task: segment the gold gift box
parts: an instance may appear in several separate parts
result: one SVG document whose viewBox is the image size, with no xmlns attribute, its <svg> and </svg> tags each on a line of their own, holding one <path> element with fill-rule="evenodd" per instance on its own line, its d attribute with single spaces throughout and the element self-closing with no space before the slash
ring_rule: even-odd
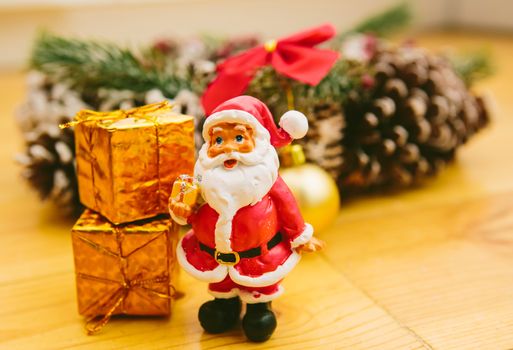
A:
<svg viewBox="0 0 513 350">
<path fill-rule="evenodd" d="M 173 185 L 170 199 L 179 202 L 185 203 L 192 207 L 197 203 L 198 198 L 200 194 L 200 190 L 198 184 L 194 178 L 190 176 L 186 175 L 182 175 L 177 178 Z"/>
<path fill-rule="evenodd" d="M 80 200 L 86 206 L 100 213 L 115 224 L 135 221 L 168 212 L 167 206 L 173 182 L 179 174 L 192 174 L 194 166 L 194 117 L 172 113 L 170 104 L 164 102 L 128 110 L 122 110 L 105 113 L 90 111 L 81 111 L 71 124 L 75 126 L 76 158 Z"/>
<path fill-rule="evenodd" d="M 111 315 L 119 314 L 142 315 L 169 315 L 178 272 L 175 251 L 178 238 L 178 227 L 165 215 L 129 224 L 115 225 L 91 210 L 86 209 L 72 229 L 72 239 L 75 267 L 78 305 L 79 313 L 89 319 L 87 331 L 93 333 L 100 329 L 108 320 Z M 104 319 L 94 320 L 99 316 L 104 315 Z"/>
</svg>

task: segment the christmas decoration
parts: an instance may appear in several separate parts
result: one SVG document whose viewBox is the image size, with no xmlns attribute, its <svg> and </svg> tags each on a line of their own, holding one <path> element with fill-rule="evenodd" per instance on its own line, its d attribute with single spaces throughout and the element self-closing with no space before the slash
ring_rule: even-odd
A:
<svg viewBox="0 0 513 350">
<path fill-rule="evenodd" d="M 311 127 L 306 137 L 299 142 L 305 147 L 307 160 L 323 167 L 337 180 L 341 192 L 346 194 L 381 187 L 389 188 L 402 187 L 418 182 L 429 175 L 434 175 L 444 164 L 453 159 L 456 149 L 487 123 L 488 115 L 484 102 L 470 93 L 454 67 L 468 68 L 458 70 L 468 78 L 486 74 L 486 65 L 482 59 L 469 60 L 472 64 L 463 65 L 457 60 L 450 62 L 441 56 L 432 55 L 419 48 L 410 45 L 394 49 L 370 36 L 358 35 L 357 38 L 347 38 L 345 42 L 355 40 L 361 43 L 350 45 L 352 58 L 335 65 L 331 72 L 316 87 L 309 87 L 277 74 L 272 70 L 261 70 L 249 87 L 249 93 L 266 101 L 272 101 L 269 105 L 273 112 L 282 111 L 284 105 L 294 105 L 305 111 L 308 116 Z M 421 123 L 438 123 L 430 117 L 438 106 L 429 104 L 429 94 L 435 95 L 438 102 L 444 99 L 454 101 L 449 112 L 448 126 L 442 127 L 444 134 L 459 129 L 459 139 L 447 147 L 433 141 L 440 130 L 435 125 L 428 144 L 422 145 L 423 140 L 416 139 L 415 120 Z M 384 66 L 377 61 L 386 54 L 380 55 L 381 50 L 388 53 L 387 59 L 394 55 L 396 62 L 386 62 L 397 75 L 392 83 L 402 83 L 403 93 L 411 88 L 418 94 L 424 93 L 426 113 L 416 117 L 424 120 L 407 118 L 400 113 L 409 113 L 401 98 L 410 99 L 410 94 L 393 96 L 384 88 L 395 89 L 383 81 L 384 73 L 379 70 Z M 411 133 L 406 151 L 394 144 L 393 127 L 407 137 L 403 130 Z M 421 153 L 418 166 L 411 159 L 406 167 L 402 163 L 392 164 L 394 159 L 406 159 L 405 152 Z M 425 74 L 432 74 L 420 82 L 412 81 L 416 68 L 429 58 L 429 63 L 424 64 Z M 378 148 L 379 139 L 371 140 L 370 136 L 384 139 L 386 146 L 394 147 L 389 156 L 383 154 L 383 144 Z M 336 83 L 331 82 L 340 74 L 332 74 L 339 69 L 344 69 L 345 80 Z M 433 83 L 432 75 L 443 76 Z M 385 113 L 393 113 L 383 118 L 383 108 Z M 275 85 L 280 85 L 283 89 L 277 89 Z M 331 90 L 336 85 L 336 93 Z M 361 109 L 355 110 L 355 104 Z"/>
<path fill-rule="evenodd" d="M 313 164 L 305 164 L 305 157 L 301 146 L 297 144 L 284 147 L 279 152 L 281 168 L 280 175 L 291 190 L 298 203 L 301 213 L 305 220 L 313 226 L 315 232 L 320 232 L 331 225 L 339 213 L 340 202 L 339 193 L 336 184 L 332 177 L 324 170 L 318 166 Z"/>
<path fill-rule="evenodd" d="M 331 38 L 335 35 L 335 29 L 330 25 L 323 25 L 296 34 L 289 37 L 277 40 L 271 40 L 262 45 L 225 60 L 217 66 L 217 75 L 207 89 L 202 97 L 202 103 L 206 114 L 210 113 L 218 104 L 243 93 L 253 78 L 254 72 L 259 68 L 270 65 L 279 73 L 290 78 L 315 86 L 326 75 L 337 59 L 339 55 L 336 51 L 319 49 L 312 47 Z"/>
<path fill-rule="evenodd" d="M 310 126 L 309 131 L 304 141 L 300 141 L 304 148 L 309 161 L 318 165 L 329 173 L 333 179 L 337 179 L 340 174 L 338 170 L 342 165 L 344 160 L 342 156 L 343 150 L 341 143 L 344 136 L 343 131 L 346 121 L 342 112 L 342 106 L 340 102 L 325 100 L 316 103 L 310 106 L 308 114 L 308 118 Z"/>
<path fill-rule="evenodd" d="M 448 162 L 454 158 L 456 150 L 488 122 L 488 115 L 481 99 L 472 95 L 446 59 L 428 53 L 424 50 L 413 46 L 404 46 L 397 48 L 378 47 L 369 63 L 369 85 L 350 91 L 343 105 L 336 101 L 313 106 L 315 117 L 311 122 L 311 133 L 305 138 L 304 143 L 308 158 L 326 168 L 338 181 L 342 192 L 355 191 L 378 186 L 395 187 L 407 186 L 437 172 Z M 333 135 L 335 129 L 340 137 Z"/>
<path fill-rule="evenodd" d="M 125 96 L 131 99 L 139 99 L 139 104 L 147 92 L 156 88 L 166 96 L 176 96 L 181 90 L 190 86 L 187 80 L 175 74 L 166 74 L 166 65 L 162 65 L 161 57 L 151 50 L 135 53 L 128 49 L 120 47 L 114 44 L 91 42 L 61 38 L 43 32 L 35 46 L 30 62 L 31 66 L 50 76 L 57 81 L 64 81 L 69 83 L 71 87 L 77 91 L 84 91 L 84 100 L 90 105 L 99 105 L 98 100 L 102 93 L 98 90 L 126 92 Z"/>
<path fill-rule="evenodd" d="M 123 225 L 114 225 L 98 214 L 87 209 L 72 228 L 72 238 L 75 266 L 78 304 L 79 313 L 87 318 L 86 329 L 89 335 L 101 330 L 114 314 L 142 315 L 169 315 L 175 288 L 177 268 L 175 251 L 179 233 L 168 217 L 163 216 Z"/>
<path fill-rule="evenodd" d="M 194 173 L 197 183 L 191 182 L 187 185 L 182 179 L 177 186 L 193 194 L 197 185 L 205 202 L 190 206 L 184 199 L 186 194 L 170 199 L 170 214 L 178 224 L 190 223 L 193 229 L 184 236 L 178 244 L 177 257 L 182 268 L 194 277 L 209 283 L 209 291 L 216 299 L 204 303 L 199 310 L 199 320 L 203 328 L 209 333 L 220 333 L 232 328 L 239 318 L 242 300 L 247 304 L 246 312 L 242 320 L 242 329 L 249 340 L 259 342 L 269 339 L 278 324 L 270 302 L 283 293 L 280 281 L 297 265 L 302 250 L 314 251 L 320 246 L 314 238 L 312 226 L 304 222 L 292 193 L 278 174 L 278 157 L 275 147 L 287 146 L 293 139 L 304 137 L 308 128 L 306 118 L 301 112 L 289 111 L 280 118 L 280 128 L 277 127 L 270 112 L 262 102 L 250 96 L 239 96 L 222 103 L 206 119 L 203 129 L 204 144 L 200 150 Z"/>
<path fill-rule="evenodd" d="M 365 33 L 377 36 L 385 36 L 390 34 L 399 29 L 402 29 L 411 21 L 412 17 L 410 9 L 406 2 L 392 7 L 382 12 L 367 18 L 350 30 L 339 35 L 338 42 L 342 43 L 347 36 L 351 36 L 357 33 Z"/>
<path fill-rule="evenodd" d="M 66 131 L 63 135 L 57 127 L 49 127 L 48 129 L 35 131 L 26 136 L 27 146 L 26 153 L 17 156 L 17 161 L 25 167 L 21 174 L 32 186 L 38 190 L 40 197 L 44 200 L 50 200 L 55 201 L 58 205 L 66 210 L 71 212 L 80 208 L 78 197 L 74 160 L 74 138 L 71 131 Z"/>
<path fill-rule="evenodd" d="M 359 143 L 358 136 L 348 135 L 360 126 L 360 120 L 347 115 L 348 105 L 372 103 L 373 93 L 378 97 L 376 71 L 377 59 L 374 54 L 385 47 L 382 36 L 404 26 L 410 18 L 408 7 L 401 5 L 365 21 L 327 41 L 324 48 L 342 53 L 319 83 L 311 85 L 305 80 L 282 69 L 274 62 L 292 49 L 271 41 L 262 43 L 254 37 L 231 38 L 224 40 L 209 38 L 186 40 L 160 40 L 150 47 L 137 50 L 92 41 L 61 38 L 44 32 L 35 44 L 31 62 L 33 72 L 29 74 L 29 94 L 18 112 L 18 119 L 26 140 L 26 151 L 19 159 L 24 168 L 23 174 L 42 196 L 71 208 L 77 205 L 76 176 L 69 161 L 48 161 L 56 151 L 51 144 L 72 146 L 74 140 L 65 133 L 56 133 L 55 125 L 72 118 L 75 113 L 84 108 L 101 111 L 130 108 L 167 99 L 172 102 L 176 112 L 193 115 L 197 125 L 202 126 L 204 114 L 200 99 L 209 84 L 216 81 L 216 67 L 239 57 L 256 52 L 259 68 L 245 72 L 253 77 L 245 93 L 263 100 L 275 115 L 281 115 L 289 109 L 299 109 L 308 116 L 311 128 L 302 142 L 308 161 L 320 165 L 336 179 L 342 191 L 349 190 L 357 192 L 378 186 L 387 188 L 414 182 L 424 176 L 412 175 L 412 181 L 394 181 L 399 177 L 405 179 L 404 172 L 393 170 L 403 175 L 395 176 L 379 175 L 379 180 L 373 180 L 366 175 L 361 176 L 359 168 L 368 173 L 364 165 L 356 165 L 355 159 L 367 164 L 366 155 L 381 164 L 383 157 L 366 146 L 363 154 L 358 147 L 345 148 L 347 143 Z M 479 54 L 451 58 L 452 70 L 470 87 L 473 82 L 489 73 L 486 56 Z M 395 118 L 393 124 L 409 130 L 405 118 Z M 306 47 L 299 47 L 300 52 L 319 52 L 310 45 L 323 40 L 315 40 Z M 202 144 L 201 127 L 197 127 L 195 136 L 197 148 Z M 397 57 L 408 54 L 408 50 L 388 48 Z M 486 107 L 479 98 L 467 93 L 480 104 L 481 114 L 486 115 Z M 443 156 L 444 163 L 453 157 Z M 221 69 L 222 76 L 231 72 Z M 444 61 L 439 55 L 428 55 Z M 407 141 L 415 145 L 418 140 Z M 426 158 L 430 163 L 435 157 Z M 427 175 L 437 173 L 430 170 Z M 423 153 L 426 147 L 419 147 Z M 302 70 L 294 73 L 305 74 Z"/>
<path fill-rule="evenodd" d="M 59 83 L 51 84 L 45 75 L 35 71 L 28 74 L 27 79 L 27 100 L 17 111 L 16 118 L 25 139 L 26 148 L 24 153 L 17 155 L 17 161 L 23 165 L 22 175 L 38 192 L 41 198 L 45 200 L 50 200 L 58 204 L 63 211 L 69 213 L 79 213 L 81 209 L 78 197 L 78 190 L 75 169 L 75 157 L 74 136 L 71 130 L 61 132 L 58 127 L 59 123 L 70 121 L 68 115 L 73 115 L 77 111 L 88 106 L 67 85 Z"/>
<path fill-rule="evenodd" d="M 192 173 L 194 154 L 194 132 L 193 117 L 171 113 L 171 107 L 166 101 L 129 110 L 119 110 L 111 112 L 97 112 L 85 110 L 78 113 L 75 121 L 67 123 L 62 127 L 75 126 L 78 183 L 81 202 L 88 207 L 100 213 L 115 224 L 151 217 L 161 213 L 167 213 L 167 203 L 171 190 L 171 184 L 181 173 Z M 134 172 L 134 166 L 142 170 Z"/>
</svg>

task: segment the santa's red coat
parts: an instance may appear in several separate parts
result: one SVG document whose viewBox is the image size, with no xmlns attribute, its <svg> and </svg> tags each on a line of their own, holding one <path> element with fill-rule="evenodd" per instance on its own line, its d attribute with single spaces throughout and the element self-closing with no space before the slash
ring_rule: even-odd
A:
<svg viewBox="0 0 513 350">
<path fill-rule="evenodd" d="M 278 177 L 271 189 L 258 203 L 239 209 L 233 218 L 231 235 L 230 239 L 232 251 L 240 252 L 257 247 L 261 247 L 262 255 L 252 258 L 241 258 L 240 262 L 234 266 L 220 264 L 208 253 L 200 249 L 199 242 L 207 246 L 215 249 L 215 228 L 219 215 L 213 208 L 206 204 L 200 207 L 197 212 L 189 217 L 188 222 L 192 225 L 192 229 L 181 240 L 178 247 L 178 260 L 185 270 L 198 279 L 213 283 L 221 281 L 228 275 L 235 282 L 241 285 L 254 287 L 270 285 L 280 281 L 299 261 L 300 256 L 293 248 L 307 242 L 311 237 L 313 232 L 312 227 L 304 222 L 292 193 L 282 179 Z M 267 244 L 279 231 L 282 236 L 282 241 L 277 245 L 268 251 Z"/>
</svg>

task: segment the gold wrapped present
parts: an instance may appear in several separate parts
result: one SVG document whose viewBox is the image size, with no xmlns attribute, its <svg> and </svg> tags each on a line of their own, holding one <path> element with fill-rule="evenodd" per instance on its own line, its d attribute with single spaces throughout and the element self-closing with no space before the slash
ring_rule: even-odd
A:
<svg viewBox="0 0 513 350">
<path fill-rule="evenodd" d="M 111 315 L 118 314 L 143 315 L 169 315 L 172 298 L 174 294 L 178 271 L 175 251 L 178 238 L 178 229 L 167 216 L 163 215 L 155 218 L 122 225 L 114 225 L 104 218 L 91 210 L 87 209 L 78 220 L 72 230 L 72 240 L 74 255 L 78 305 L 79 313 L 87 317 L 86 328 L 89 334 L 95 333 L 107 323 Z"/>
<path fill-rule="evenodd" d="M 171 194 L 170 198 L 170 202 L 174 200 L 183 203 L 185 203 L 192 207 L 197 203 L 198 198 L 200 191 L 198 183 L 196 179 L 191 176 L 185 175 L 180 175 L 176 180 L 173 185 Z"/>
<path fill-rule="evenodd" d="M 76 120 L 64 126 L 75 126 L 76 158 L 80 200 L 86 206 L 100 213 L 115 224 L 129 222 L 150 217 L 167 212 L 167 205 L 173 183 L 179 174 L 192 174 L 194 165 L 194 117 L 174 114 L 166 101 L 133 109 L 108 112 L 81 111 L 76 115 Z"/>
</svg>

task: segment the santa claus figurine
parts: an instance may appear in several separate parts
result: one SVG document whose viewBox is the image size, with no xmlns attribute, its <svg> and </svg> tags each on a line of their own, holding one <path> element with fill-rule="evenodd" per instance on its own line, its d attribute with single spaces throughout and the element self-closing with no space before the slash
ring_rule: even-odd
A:
<svg viewBox="0 0 513 350">
<path fill-rule="evenodd" d="M 292 193 L 278 174 L 279 162 L 275 148 L 284 146 L 306 134 L 308 127 L 307 119 L 301 112 L 289 111 L 282 116 L 277 127 L 269 110 L 264 103 L 250 96 L 239 96 L 221 104 L 206 119 L 203 130 L 204 144 L 199 152 L 194 172 L 204 201 L 192 206 L 176 198 L 170 198 L 170 213 L 173 219 L 180 224 L 189 224 L 193 227 L 181 240 L 177 249 L 178 260 L 183 269 L 196 278 L 209 283 L 208 290 L 215 299 L 204 303 L 199 310 L 199 322 L 208 333 L 221 333 L 233 327 L 239 319 L 241 310 L 241 301 L 248 305 L 241 325 L 247 338 L 253 341 L 265 341 L 271 336 L 277 325 L 276 318 L 271 308 L 271 301 L 284 293 L 280 283 L 299 261 L 301 251 L 315 251 L 319 242 L 312 238 L 313 231 L 312 226 L 304 222 Z"/>
</svg>

